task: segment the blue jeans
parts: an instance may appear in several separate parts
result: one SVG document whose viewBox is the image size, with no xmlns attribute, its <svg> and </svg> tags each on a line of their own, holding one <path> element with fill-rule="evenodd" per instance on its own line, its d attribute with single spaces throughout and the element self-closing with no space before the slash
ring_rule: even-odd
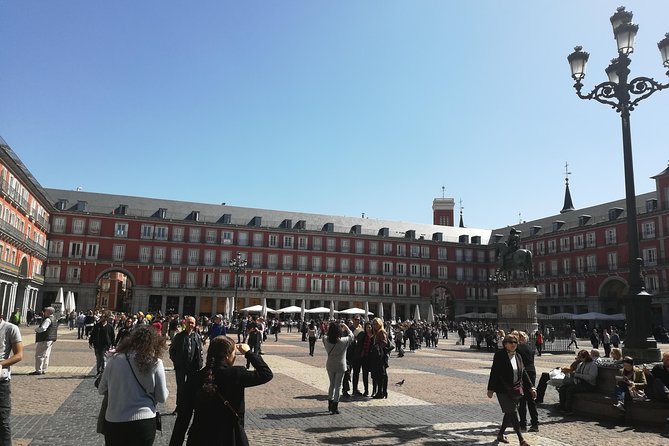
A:
<svg viewBox="0 0 669 446">
<path fill-rule="evenodd" d="M 10 416 L 11 410 L 11 394 L 10 383 L 9 379 L 4 381 L 0 381 L 0 446 L 11 446 L 12 442 L 11 441 Z"/>
</svg>

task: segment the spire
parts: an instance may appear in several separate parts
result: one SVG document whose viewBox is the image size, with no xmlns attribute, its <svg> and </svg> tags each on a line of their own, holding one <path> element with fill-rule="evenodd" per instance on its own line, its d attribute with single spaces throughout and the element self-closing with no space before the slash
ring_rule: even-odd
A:
<svg viewBox="0 0 669 446">
<path fill-rule="evenodd" d="M 460 217 L 459 226 L 460 228 L 464 228 L 465 226 L 463 220 L 463 210 L 462 201 L 461 198 L 459 202 L 460 206 Z"/>
<path fill-rule="evenodd" d="M 569 182 L 568 175 L 572 174 L 568 170 L 568 164 L 566 161 L 565 166 L 565 193 L 564 204 L 562 209 L 559 213 L 564 213 L 569 212 L 575 210 L 572 200 L 569 187 Z"/>
</svg>

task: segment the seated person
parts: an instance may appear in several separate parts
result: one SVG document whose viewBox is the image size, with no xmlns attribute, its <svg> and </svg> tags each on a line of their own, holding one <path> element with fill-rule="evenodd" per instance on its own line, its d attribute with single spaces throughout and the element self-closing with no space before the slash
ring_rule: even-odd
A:
<svg viewBox="0 0 669 446">
<path fill-rule="evenodd" d="M 643 372 L 648 381 L 647 390 L 651 399 L 658 402 L 669 403 L 669 351 L 663 353 L 662 358 L 662 364 L 655 365 L 651 371 L 646 367 L 643 368 Z"/>
<path fill-rule="evenodd" d="M 618 410 L 625 411 L 627 403 L 631 400 L 632 394 L 639 390 L 643 390 L 646 385 L 646 379 L 642 370 L 634 366 L 634 359 L 626 355 L 623 360 L 623 368 L 620 372 L 620 376 L 616 376 L 616 381 L 615 396 L 617 401 L 614 405 Z"/>
<path fill-rule="evenodd" d="M 581 350 L 578 355 L 581 360 L 576 369 L 571 375 L 572 379 L 567 382 L 566 380 L 558 390 L 560 403 L 558 408 L 568 414 L 572 414 L 572 409 L 573 395 L 577 393 L 582 393 L 591 392 L 595 389 L 598 372 L 598 368 L 587 350 Z"/>
<path fill-rule="evenodd" d="M 600 349 L 594 348 L 590 350 L 590 354 L 594 362 L 599 365 L 602 361 L 601 354 L 599 350 Z"/>
<path fill-rule="evenodd" d="M 543 403 L 543 401 L 548 384 L 554 385 L 555 387 L 559 387 L 563 382 L 559 379 L 555 379 L 551 377 L 557 370 L 561 371 L 563 375 L 567 376 L 576 370 L 576 368 L 581 361 L 581 358 L 577 355 L 575 359 L 570 366 L 566 367 L 559 367 L 555 369 L 550 372 L 543 372 L 540 378 L 539 382 L 537 386 L 537 396 L 535 400 L 536 403 Z"/>
</svg>

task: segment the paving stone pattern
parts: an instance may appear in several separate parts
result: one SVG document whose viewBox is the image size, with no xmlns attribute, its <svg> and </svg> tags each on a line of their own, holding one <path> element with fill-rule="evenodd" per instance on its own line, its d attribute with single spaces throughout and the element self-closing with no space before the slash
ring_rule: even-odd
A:
<svg viewBox="0 0 669 446">
<path fill-rule="evenodd" d="M 274 381 L 246 391 L 246 429 L 252 445 L 266 445 L 493 445 L 502 416 L 495 398 L 487 399 L 486 388 L 492 353 L 472 351 L 468 346 L 456 346 L 454 337 L 440 342 L 437 349 L 424 348 L 401 358 L 391 357 L 389 372 L 389 398 L 381 400 L 354 397 L 340 401 L 340 416 L 327 413 L 327 376 L 324 369 L 325 353 L 319 340 L 314 358 L 308 355 L 308 346 L 297 333 L 282 333 L 277 343 L 271 336 L 263 346 L 264 357 L 275 373 Z M 13 408 L 12 417 L 14 444 L 20 446 L 51 445 L 104 445 L 104 438 L 94 431 L 101 399 L 93 385 L 95 358 L 86 341 L 76 339 L 76 332 L 61 327 L 52 355 L 48 373 L 42 376 L 27 376 L 34 368 L 34 341 L 30 328 L 22 327 L 25 343 L 25 360 L 13 368 L 12 389 Z M 645 445 L 669 445 L 669 428 L 637 428 L 609 425 L 572 417 L 566 418 L 554 411 L 552 404 L 557 402 L 557 393 L 549 387 L 544 404 L 540 406 L 540 433 L 525 434 L 531 445 L 558 446 L 598 445 L 615 446 L 638 442 Z M 174 419 L 170 414 L 175 406 L 175 382 L 170 360 L 165 359 L 171 396 L 161 410 L 164 414 L 164 431 L 157 436 L 155 445 L 168 445 Z M 544 355 L 537 358 L 538 371 L 545 371 L 571 362 L 572 355 Z M 510 444 L 518 444 L 509 430 Z"/>
</svg>

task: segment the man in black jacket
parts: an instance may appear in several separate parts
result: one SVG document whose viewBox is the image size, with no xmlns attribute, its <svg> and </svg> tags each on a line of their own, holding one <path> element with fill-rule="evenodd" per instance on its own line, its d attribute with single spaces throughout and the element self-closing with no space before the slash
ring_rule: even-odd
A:
<svg viewBox="0 0 669 446">
<path fill-rule="evenodd" d="M 521 430 L 527 430 L 527 412 L 529 411 L 531 423 L 529 431 L 534 432 L 538 432 L 538 414 L 535 400 L 531 396 L 530 388 L 526 388 L 524 394 L 519 403 L 519 414 Z M 534 363 L 534 352 L 528 343 L 528 335 L 524 332 L 518 332 L 519 343 L 516 351 L 521 357 L 527 373 L 531 381 L 533 388 L 536 382 L 536 369 Z"/>
<path fill-rule="evenodd" d="M 646 376 L 649 385 L 648 387 L 649 395 L 653 401 L 669 403 L 669 351 L 662 354 L 662 364 L 658 364 L 653 367 L 652 371 L 645 367 L 644 367 L 643 371 Z"/>
<path fill-rule="evenodd" d="M 89 338 L 89 348 L 93 348 L 95 352 L 97 372 L 98 376 L 103 373 L 106 363 L 106 352 L 113 346 L 115 337 L 112 325 L 108 323 L 108 315 L 102 315 L 99 321 L 96 323 L 91 331 Z"/>
</svg>

